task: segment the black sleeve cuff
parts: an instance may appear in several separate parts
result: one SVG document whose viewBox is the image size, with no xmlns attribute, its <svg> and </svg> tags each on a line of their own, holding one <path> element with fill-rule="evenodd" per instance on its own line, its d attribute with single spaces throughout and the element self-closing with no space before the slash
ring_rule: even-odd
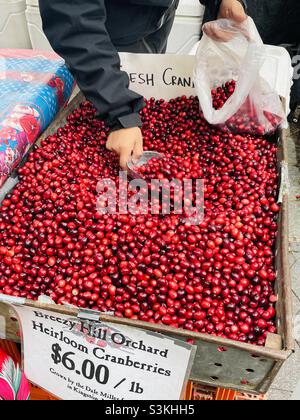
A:
<svg viewBox="0 0 300 420">
<path fill-rule="evenodd" d="M 116 131 L 122 129 L 124 129 L 136 127 L 142 127 L 142 123 L 140 115 L 137 113 L 134 113 L 120 117 L 115 121 L 111 124 L 109 126 L 111 132 Z"/>
<path fill-rule="evenodd" d="M 246 11 L 247 9 L 247 0 L 237 0 L 241 3 L 242 3 Z M 206 6 L 209 4 L 209 0 L 200 0 L 200 3 Z M 217 6 L 220 6 L 222 0 L 217 0 L 217 4 L 218 2 Z"/>
</svg>

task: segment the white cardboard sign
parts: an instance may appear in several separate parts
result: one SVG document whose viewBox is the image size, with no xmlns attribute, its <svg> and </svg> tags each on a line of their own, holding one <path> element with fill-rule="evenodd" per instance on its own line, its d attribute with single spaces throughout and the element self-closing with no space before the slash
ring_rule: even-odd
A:
<svg viewBox="0 0 300 420">
<path fill-rule="evenodd" d="M 24 306 L 13 306 L 21 322 L 23 342 L 24 371 L 29 380 L 54 395 L 65 400 L 179 400 L 181 396 L 190 373 L 195 354 L 195 347 L 184 342 L 146 331 L 115 324 L 108 324 L 71 317 L 57 313 Z"/>
<path fill-rule="evenodd" d="M 187 55 L 169 55 L 135 54 L 121 53 L 122 70 L 128 73 L 130 81 L 130 88 L 146 98 L 154 97 L 157 99 L 169 100 L 184 95 L 191 96 L 196 94 L 193 79 L 193 71 L 195 63 L 195 57 Z"/>
</svg>

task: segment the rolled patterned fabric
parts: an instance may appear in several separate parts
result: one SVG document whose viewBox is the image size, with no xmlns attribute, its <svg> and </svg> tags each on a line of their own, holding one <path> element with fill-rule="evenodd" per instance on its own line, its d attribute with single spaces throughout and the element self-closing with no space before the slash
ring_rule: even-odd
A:
<svg viewBox="0 0 300 420">
<path fill-rule="evenodd" d="M 24 374 L 21 370 L 19 366 L 0 348 L 0 400 L 29 400 L 30 394 L 30 389 L 29 384 Z"/>
</svg>

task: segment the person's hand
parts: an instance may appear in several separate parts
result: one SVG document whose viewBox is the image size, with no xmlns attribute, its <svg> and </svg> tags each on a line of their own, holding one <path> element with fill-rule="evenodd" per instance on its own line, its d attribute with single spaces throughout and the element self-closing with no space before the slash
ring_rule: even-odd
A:
<svg viewBox="0 0 300 420">
<path fill-rule="evenodd" d="M 219 12 L 218 18 L 221 19 L 221 18 L 230 19 L 236 22 L 237 23 L 241 23 L 247 19 L 247 16 L 243 5 L 240 1 L 236 0 L 222 0 L 222 1 Z"/>
<path fill-rule="evenodd" d="M 143 153 L 143 138 L 142 133 L 140 128 L 134 127 L 135 128 L 121 129 L 114 132 L 109 135 L 108 140 L 106 145 L 107 149 L 115 153 L 119 156 L 120 160 L 120 166 L 123 170 L 127 170 L 127 164 L 131 161 L 136 161 L 140 159 Z"/>
<path fill-rule="evenodd" d="M 247 15 L 241 2 L 237 0 L 222 0 L 219 12 L 218 19 L 230 19 L 239 24 L 243 23 L 247 19 Z M 233 34 L 230 32 L 220 30 L 212 21 L 212 23 L 208 22 L 210 23 L 205 24 L 203 28 L 204 33 L 214 40 L 221 42 L 228 42 L 233 38 Z"/>
</svg>

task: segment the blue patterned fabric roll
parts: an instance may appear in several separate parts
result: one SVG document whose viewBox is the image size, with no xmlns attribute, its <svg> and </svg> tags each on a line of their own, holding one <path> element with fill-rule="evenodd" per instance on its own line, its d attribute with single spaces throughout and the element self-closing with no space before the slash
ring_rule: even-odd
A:
<svg viewBox="0 0 300 420">
<path fill-rule="evenodd" d="M 20 161 L 28 149 L 53 120 L 59 111 L 68 102 L 74 87 L 74 79 L 66 67 L 62 59 L 53 53 L 24 50 L 0 50 L 0 187 Z"/>
</svg>

